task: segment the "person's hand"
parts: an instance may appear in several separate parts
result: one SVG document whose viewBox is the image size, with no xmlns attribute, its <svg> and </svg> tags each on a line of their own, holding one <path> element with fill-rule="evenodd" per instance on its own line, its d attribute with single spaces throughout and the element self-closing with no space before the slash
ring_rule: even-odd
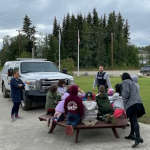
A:
<svg viewBox="0 0 150 150">
<path fill-rule="evenodd" d="M 22 84 L 18 84 L 19 87 L 22 87 L 24 85 Z"/>
</svg>

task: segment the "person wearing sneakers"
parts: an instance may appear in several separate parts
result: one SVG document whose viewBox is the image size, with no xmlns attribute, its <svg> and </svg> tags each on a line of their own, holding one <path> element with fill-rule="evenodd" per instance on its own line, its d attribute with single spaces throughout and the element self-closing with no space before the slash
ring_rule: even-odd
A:
<svg viewBox="0 0 150 150">
<path fill-rule="evenodd" d="M 139 127 L 138 118 L 144 115 L 145 114 L 145 110 L 140 96 L 139 89 L 128 73 L 123 73 L 122 78 L 122 87 L 121 94 L 124 104 L 124 105 L 126 112 L 127 116 L 129 119 L 131 127 L 130 134 L 124 138 L 127 139 L 134 140 L 135 142 L 132 146 L 132 148 L 138 147 L 139 143 L 143 143 L 143 140 L 140 135 L 140 131 Z"/>
<path fill-rule="evenodd" d="M 20 118 L 18 115 L 19 109 L 20 103 L 21 105 L 22 95 L 22 90 L 23 90 L 25 85 L 24 84 L 20 78 L 19 80 L 19 74 L 18 70 L 14 70 L 13 78 L 12 78 L 10 82 L 11 92 L 11 96 L 13 103 L 13 105 L 11 113 L 11 118 L 13 122 L 14 120 Z"/>
<path fill-rule="evenodd" d="M 83 105 L 82 100 L 78 95 L 78 86 L 76 85 L 72 85 L 70 88 L 70 94 L 66 99 L 64 105 L 64 109 L 65 111 L 67 124 L 66 129 L 66 134 L 69 135 L 73 135 L 73 127 L 77 126 L 80 122 L 83 115 L 84 110 L 83 107 L 84 109 Z"/>
</svg>

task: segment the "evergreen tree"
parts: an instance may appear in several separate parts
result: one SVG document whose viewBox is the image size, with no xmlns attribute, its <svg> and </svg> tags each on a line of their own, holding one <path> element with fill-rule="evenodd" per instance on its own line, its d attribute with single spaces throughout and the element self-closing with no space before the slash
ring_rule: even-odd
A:
<svg viewBox="0 0 150 150">
<path fill-rule="evenodd" d="M 32 23 L 30 18 L 26 15 L 24 18 L 23 27 L 23 29 L 22 29 L 26 36 L 26 38 L 28 41 L 26 47 L 26 51 L 32 52 L 32 49 L 35 45 L 35 38 L 36 40 L 35 36 L 36 30 L 35 31 L 35 26 L 32 26 Z"/>
<path fill-rule="evenodd" d="M 55 16 L 53 26 L 53 34 L 57 39 L 59 35 L 59 30 L 60 28 L 58 24 L 57 25 L 57 20 Z"/>
</svg>

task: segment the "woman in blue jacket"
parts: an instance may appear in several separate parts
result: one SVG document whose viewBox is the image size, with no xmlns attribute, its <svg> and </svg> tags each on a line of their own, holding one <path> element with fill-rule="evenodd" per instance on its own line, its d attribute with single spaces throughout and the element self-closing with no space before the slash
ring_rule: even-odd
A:
<svg viewBox="0 0 150 150">
<path fill-rule="evenodd" d="M 19 79 L 19 72 L 16 70 L 15 69 L 13 77 L 10 82 L 11 90 L 11 96 L 13 103 L 12 111 L 11 112 L 11 117 L 13 122 L 15 119 L 15 118 L 19 118 L 18 114 L 19 110 L 19 107 L 21 103 L 22 98 L 23 100 L 22 95 L 22 89 L 24 89 L 24 85 L 25 86 L 21 79 Z"/>
</svg>

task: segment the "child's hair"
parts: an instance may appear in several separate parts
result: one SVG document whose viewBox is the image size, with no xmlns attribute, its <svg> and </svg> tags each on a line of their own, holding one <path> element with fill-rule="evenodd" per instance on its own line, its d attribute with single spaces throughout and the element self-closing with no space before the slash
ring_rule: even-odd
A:
<svg viewBox="0 0 150 150">
<path fill-rule="evenodd" d="M 128 79 L 132 80 L 131 76 L 130 75 L 130 74 L 125 72 L 125 73 L 122 74 L 122 80 L 124 80 Z"/>
<path fill-rule="evenodd" d="M 64 83 L 65 85 L 65 80 L 59 80 L 58 85 L 59 87 L 63 87 Z"/>
<path fill-rule="evenodd" d="M 50 91 L 53 93 L 55 93 L 57 91 L 57 87 L 58 86 L 54 85 L 50 87 L 49 90 Z"/>
<path fill-rule="evenodd" d="M 119 93 L 120 96 L 121 94 L 122 87 L 121 84 L 116 84 L 115 86 L 115 90 L 118 94 Z"/>
<path fill-rule="evenodd" d="M 93 97 L 92 92 L 88 91 L 85 96 L 87 98 L 88 97 L 92 98 Z"/>
<path fill-rule="evenodd" d="M 17 73 L 19 73 L 19 70 L 17 69 L 12 70 L 14 69 L 11 69 L 11 70 L 13 74 L 13 76 Z"/>
<path fill-rule="evenodd" d="M 99 92 L 101 93 L 105 93 L 105 88 L 102 84 L 99 88 Z"/>
</svg>

